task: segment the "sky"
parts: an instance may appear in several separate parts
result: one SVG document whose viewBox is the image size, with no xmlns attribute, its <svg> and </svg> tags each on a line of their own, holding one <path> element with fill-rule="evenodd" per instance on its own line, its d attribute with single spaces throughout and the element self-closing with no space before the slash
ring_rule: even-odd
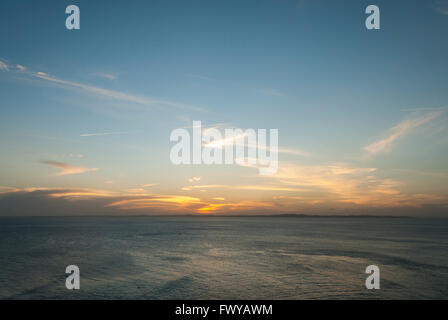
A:
<svg viewBox="0 0 448 320">
<path fill-rule="evenodd" d="M 0 2 L 0 216 L 67 215 L 275 214 L 448 216 L 448 81 L 448 1 L 437 0 L 419 1 L 309 1 L 305 0 L 259 1 L 20 1 L 6 0 Z M 170 132 L 181 127 L 190 130 L 194 120 L 201 121 L 204 128 L 279 129 L 279 169 L 275 175 L 260 175 L 256 166 L 226 165 L 174 165 L 170 160 Z M 380 8 L 380 30 L 367 30 L 365 8 L 372 3 Z M 73 4 L 80 8 L 80 30 L 67 30 L 65 7 Z"/>
</svg>

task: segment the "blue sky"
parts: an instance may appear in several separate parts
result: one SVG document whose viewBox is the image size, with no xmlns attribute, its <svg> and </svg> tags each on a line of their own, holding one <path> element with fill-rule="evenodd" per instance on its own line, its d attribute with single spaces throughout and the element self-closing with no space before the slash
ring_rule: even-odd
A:
<svg viewBox="0 0 448 320">
<path fill-rule="evenodd" d="M 437 214 L 446 211 L 447 195 L 443 189 L 447 181 L 447 57 L 448 3 L 443 1 L 374 1 L 381 11 L 381 29 L 368 31 L 364 26 L 366 1 L 131 1 L 125 4 L 121 1 L 7 1 L 0 3 L 0 149 L 0 183 L 4 206 L 3 214 L 9 214 L 8 197 L 42 192 L 45 202 L 55 198 L 81 203 L 95 199 L 91 212 L 98 210 L 98 202 L 120 212 L 195 212 L 204 207 L 211 212 L 386 213 L 414 211 L 423 216 L 431 206 Z M 173 166 L 169 160 L 171 130 L 191 125 L 193 120 L 201 120 L 205 125 L 224 124 L 241 128 L 279 128 L 279 146 L 302 154 L 281 153 L 279 175 L 270 178 L 260 177 L 250 168 L 213 166 Z M 77 4 L 81 12 L 81 30 L 65 29 L 65 6 Z M 61 164 L 72 169 L 60 176 Z M 73 197 L 73 190 L 84 190 Z M 147 206 L 134 206 L 143 201 Z"/>
</svg>

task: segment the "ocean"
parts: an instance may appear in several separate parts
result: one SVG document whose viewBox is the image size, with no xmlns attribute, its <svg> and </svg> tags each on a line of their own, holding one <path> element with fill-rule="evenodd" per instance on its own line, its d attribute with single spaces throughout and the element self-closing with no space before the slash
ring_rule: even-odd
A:
<svg viewBox="0 0 448 320">
<path fill-rule="evenodd" d="M 0 218 L 0 299 L 448 299 L 448 219 L 329 217 L 26 217 L 15 218 Z M 78 265 L 82 282 L 80 290 L 68 290 L 65 286 L 67 265 Z M 365 286 L 367 265 L 377 265 L 380 270 L 380 290 L 368 290 Z"/>
</svg>

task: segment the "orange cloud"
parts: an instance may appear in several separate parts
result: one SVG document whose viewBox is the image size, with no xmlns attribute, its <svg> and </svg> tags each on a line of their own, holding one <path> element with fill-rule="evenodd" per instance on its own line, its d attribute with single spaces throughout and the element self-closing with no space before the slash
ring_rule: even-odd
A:
<svg viewBox="0 0 448 320">
<path fill-rule="evenodd" d="M 227 200 L 222 197 L 213 197 L 208 200 L 184 195 L 165 195 L 137 194 L 90 189 L 51 188 L 39 187 L 26 188 L 0 187 L 0 215 L 86 215 L 90 214 L 109 215 L 132 214 L 192 214 L 196 213 L 211 214 L 265 214 L 288 213 L 323 214 L 385 214 L 390 215 L 392 211 L 401 214 L 428 214 L 428 210 L 437 215 L 445 214 L 448 209 L 448 194 L 427 194 L 423 193 L 407 194 L 397 191 L 398 186 L 395 181 L 378 179 L 378 183 L 364 190 L 361 186 L 352 189 L 331 189 L 333 184 L 325 184 L 326 189 L 314 188 L 309 188 L 307 192 L 286 193 L 280 192 L 276 195 L 260 199 L 247 200 L 237 201 Z M 335 170 L 339 172 L 349 172 L 352 170 Z"/>
<path fill-rule="evenodd" d="M 290 165 L 286 165 L 280 168 L 279 172 L 271 178 L 276 180 L 283 185 L 301 187 L 303 189 L 294 196 L 303 195 L 306 197 L 301 200 L 302 203 L 316 204 L 317 203 L 325 203 L 329 205 L 339 202 L 369 205 L 391 205 L 398 197 L 403 196 L 399 188 L 403 183 L 390 179 L 381 178 L 377 173 L 377 168 L 363 168 L 355 167 L 345 164 L 334 164 L 332 165 L 316 165 L 312 166 Z M 288 199 L 299 200 L 293 197 Z"/>
<path fill-rule="evenodd" d="M 54 167 L 55 167 L 61 170 L 61 171 L 55 174 L 58 176 L 68 175 L 75 174 L 79 174 L 92 171 L 96 171 L 100 169 L 96 168 L 89 168 L 81 166 L 77 166 L 66 163 L 54 161 L 41 161 L 41 163 Z"/>
<path fill-rule="evenodd" d="M 236 211 L 251 211 L 261 209 L 275 209 L 274 203 L 270 202 L 256 201 L 240 201 L 242 202 L 226 203 L 210 203 L 196 210 L 200 213 L 230 213 Z"/>
<path fill-rule="evenodd" d="M 265 191 L 298 191 L 298 189 L 293 187 L 289 187 L 270 185 L 192 185 L 194 186 L 182 187 L 183 192 L 184 191 L 191 191 L 195 189 L 223 189 L 242 190 Z"/>
<path fill-rule="evenodd" d="M 160 196 L 148 196 L 141 198 L 137 198 L 125 199 L 113 202 L 106 205 L 109 207 L 116 207 L 123 210 L 148 209 L 146 208 L 163 208 L 169 211 L 174 211 L 195 205 L 201 204 L 200 199 L 193 197 L 184 196 L 170 195 L 163 196 L 159 195 Z"/>
</svg>

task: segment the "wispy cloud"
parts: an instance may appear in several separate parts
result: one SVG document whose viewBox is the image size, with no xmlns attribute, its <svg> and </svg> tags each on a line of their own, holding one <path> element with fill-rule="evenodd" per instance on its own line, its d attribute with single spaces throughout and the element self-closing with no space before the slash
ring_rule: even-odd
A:
<svg viewBox="0 0 448 320">
<path fill-rule="evenodd" d="M 143 187 L 151 187 L 159 185 L 158 183 L 151 183 L 147 184 L 144 184 Z"/>
<path fill-rule="evenodd" d="M 242 139 L 248 137 L 247 131 L 243 133 L 228 137 L 223 138 L 219 140 L 214 140 L 207 143 L 203 143 L 203 147 L 212 148 L 222 149 L 226 146 L 236 145 L 247 147 L 245 146 L 252 148 L 265 150 L 271 152 L 270 146 L 261 146 L 257 144 L 252 144 Z M 278 147 L 277 152 L 287 154 L 302 156 L 308 157 L 312 155 L 312 153 L 304 150 L 294 148 L 290 148 Z M 213 127 L 204 128 L 202 132 L 203 135 L 207 134 L 207 130 L 218 128 L 217 126 Z"/>
<path fill-rule="evenodd" d="M 75 158 L 79 159 L 84 157 L 84 155 L 83 154 L 71 153 L 65 153 L 61 154 L 51 154 L 49 155 L 53 158 Z"/>
<path fill-rule="evenodd" d="M 302 156 L 307 157 L 312 156 L 312 154 L 311 152 L 299 149 L 296 149 L 279 147 L 278 150 L 279 153 L 283 153 L 288 154 Z"/>
<path fill-rule="evenodd" d="M 289 187 L 270 185 L 260 185 L 255 185 L 195 185 L 181 188 L 184 191 L 191 191 L 197 189 L 225 189 L 238 190 L 259 191 L 300 191 L 300 189 L 295 187 Z"/>
<path fill-rule="evenodd" d="M 7 64 L 0 60 L 0 70 L 7 71 L 9 71 L 9 68 Z"/>
<path fill-rule="evenodd" d="M 205 134 L 207 130 L 214 129 L 226 129 L 235 128 L 235 127 L 233 124 L 229 123 L 216 123 L 214 124 L 206 125 L 202 124 L 202 132 L 203 136 Z M 184 118 L 186 119 L 179 119 L 179 120 L 191 123 L 193 121 L 189 118 Z M 193 128 L 193 125 L 189 124 L 191 125 L 184 126 L 181 128 L 188 129 L 189 129 Z"/>
<path fill-rule="evenodd" d="M 410 134 L 419 128 L 442 115 L 444 110 L 440 109 L 434 111 L 428 112 L 422 115 L 417 116 L 415 115 L 411 117 L 404 120 L 397 125 L 390 129 L 388 131 L 385 137 L 364 147 L 365 150 L 372 154 L 376 154 L 385 151 L 389 150 L 390 148 L 396 140 Z"/>
<path fill-rule="evenodd" d="M 93 73 L 92 75 L 103 78 L 107 79 L 112 81 L 117 79 L 118 77 L 117 75 L 103 72 L 95 72 L 97 73 Z"/>
<path fill-rule="evenodd" d="M 53 76 L 41 71 L 37 72 L 31 71 L 21 65 L 17 65 L 15 69 L 16 72 L 20 72 L 43 81 L 61 86 L 65 88 L 82 90 L 91 94 L 102 96 L 112 99 L 148 106 L 158 106 L 179 109 L 191 110 L 201 112 L 206 112 L 206 110 L 200 107 L 182 103 L 136 95 L 118 91 L 106 89 L 99 87 L 74 81 L 67 80 Z M 0 70 L 8 71 L 12 70 L 11 66 L 0 60 Z"/>
<path fill-rule="evenodd" d="M 315 205 L 320 204 L 324 206 L 333 205 L 337 207 L 343 204 L 350 204 L 376 206 L 393 206 L 401 204 L 405 199 L 409 200 L 409 197 L 401 193 L 400 188 L 402 182 L 381 177 L 376 168 L 362 167 L 356 167 L 348 164 L 338 163 L 326 165 L 309 165 L 285 164 L 280 167 L 277 174 L 269 177 L 281 185 L 288 187 L 302 188 L 300 191 L 291 197 L 287 196 L 282 198 L 287 204 L 290 199 L 288 206 L 301 205 Z M 411 205 L 410 201 L 406 205 Z"/>
<path fill-rule="evenodd" d="M 71 81 L 66 80 L 55 77 L 42 72 L 30 73 L 32 75 L 42 80 L 61 85 L 68 88 L 75 88 L 83 90 L 90 93 L 98 95 L 105 96 L 109 98 L 143 105 L 150 106 L 163 106 L 181 109 L 186 109 L 203 112 L 206 111 L 202 108 L 175 102 L 149 98 L 143 96 L 139 96 L 121 92 L 120 91 L 110 90 L 90 85 L 77 82 Z"/>
<path fill-rule="evenodd" d="M 66 163 L 54 161 L 41 161 L 41 163 L 57 168 L 61 170 L 61 171 L 55 174 L 58 176 L 68 175 L 75 174 L 79 174 L 87 172 L 96 171 L 99 169 L 97 168 L 89 168 L 81 166 L 77 166 Z"/>
<path fill-rule="evenodd" d="M 70 154 L 66 154 L 62 155 L 65 157 L 76 158 L 82 158 L 85 156 L 81 154 L 77 154 L 69 153 Z"/>
<path fill-rule="evenodd" d="M 127 134 L 130 132 L 103 132 L 101 133 L 88 133 L 80 134 L 81 137 L 101 136 L 110 135 L 116 135 Z"/>
</svg>

